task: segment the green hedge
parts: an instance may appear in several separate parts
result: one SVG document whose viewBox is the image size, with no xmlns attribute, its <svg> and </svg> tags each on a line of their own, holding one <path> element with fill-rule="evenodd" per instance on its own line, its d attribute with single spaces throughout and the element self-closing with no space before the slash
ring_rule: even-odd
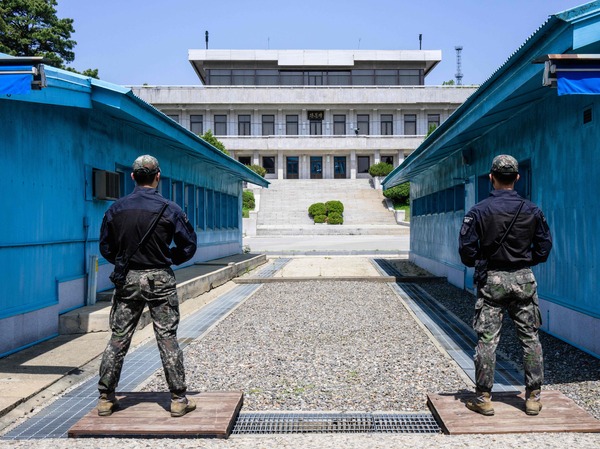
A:
<svg viewBox="0 0 600 449">
<path fill-rule="evenodd" d="M 334 225 L 343 223 L 343 217 L 341 213 L 336 212 L 332 212 L 328 214 L 327 219 L 328 224 Z"/>
<path fill-rule="evenodd" d="M 409 200 L 410 192 L 410 186 L 409 182 L 407 182 L 383 191 L 383 195 L 387 198 L 391 199 L 395 204 L 408 204 Z"/>
<path fill-rule="evenodd" d="M 249 165 L 248 168 L 256 173 L 260 176 L 264 178 L 266 174 L 266 169 L 263 167 L 262 166 L 253 164 L 254 165 Z"/>
<path fill-rule="evenodd" d="M 334 212 L 341 214 L 343 214 L 344 208 L 343 204 L 341 201 L 335 200 L 330 200 L 332 201 L 327 201 L 325 204 L 327 211 L 328 215 Z"/>
<path fill-rule="evenodd" d="M 344 208 L 343 203 L 337 200 L 332 200 L 325 203 L 320 202 L 312 204 L 308 209 L 309 216 L 311 216 L 316 223 L 343 224 L 343 214 Z"/>
<path fill-rule="evenodd" d="M 327 213 L 327 208 L 325 204 L 320 202 L 319 203 L 315 203 L 311 205 L 308 209 L 308 212 L 311 217 L 314 217 L 320 215 L 326 215 Z"/>
<path fill-rule="evenodd" d="M 393 165 L 384 162 L 380 162 L 372 165 L 369 168 L 369 174 L 374 177 L 384 177 L 388 175 L 393 169 Z"/>
<path fill-rule="evenodd" d="M 250 190 L 244 190 L 243 193 L 242 209 L 253 210 L 255 207 L 255 200 L 254 193 Z"/>
</svg>

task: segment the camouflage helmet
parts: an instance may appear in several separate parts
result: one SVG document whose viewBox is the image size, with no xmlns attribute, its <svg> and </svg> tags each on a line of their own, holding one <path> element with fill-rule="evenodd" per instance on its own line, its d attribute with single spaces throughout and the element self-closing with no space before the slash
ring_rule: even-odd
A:
<svg viewBox="0 0 600 449">
<path fill-rule="evenodd" d="M 493 160 L 491 168 L 491 172 L 505 174 L 509 174 L 518 173 L 518 164 L 517 160 L 513 157 L 509 155 L 497 155 Z"/>
</svg>

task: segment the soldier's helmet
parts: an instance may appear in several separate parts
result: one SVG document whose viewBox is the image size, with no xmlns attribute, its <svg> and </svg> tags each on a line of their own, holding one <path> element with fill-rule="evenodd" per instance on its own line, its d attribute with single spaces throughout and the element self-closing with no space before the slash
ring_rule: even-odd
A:
<svg viewBox="0 0 600 449">
<path fill-rule="evenodd" d="M 517 160 L 513 157 L 509 155 L 497 155 L 493 160 L 491 168 L 491 172 L 505 174 L 509 174 L 518 173 L 518 164 Z"/>
</svg>

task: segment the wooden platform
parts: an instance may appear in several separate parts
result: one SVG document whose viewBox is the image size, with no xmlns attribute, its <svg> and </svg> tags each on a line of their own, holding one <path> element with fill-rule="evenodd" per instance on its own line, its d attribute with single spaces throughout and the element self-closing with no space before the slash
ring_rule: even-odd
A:
<svg viewBox="0 0 600 449">
<path fill-rule="evenodd" d="M 198 394 L 188 393 L 188 397 L 194 399 L 197 405 L 196 410 L 181 417 L 173 419 L 170 415 L 170 393 L 137 392 L 133 393 L 118 393 L 119 407 L 109 417 L 99 417 L 95 407 L 68 431 L 68 437 L 72 438 L 89 437 L 119 437 L 164 438 L 196 438 L 200 437 L 215 438 L 228 438 L 232 430 L 243 403 L 243 393 L 238 391 L 232 392 L 207 392 Z"/>
<path fill-rule="evenodd" d="M 492 434 L 515 433 L 548 432 L 600 432 L 600 422 L 559 391 L 549 390 L 542 390 L 542 400 L 543 408 L 538 416 L 526 416 L 524 405 L 524 393 L 491 393 L 495 412 L 495 416 L 484 416 L 469 410 L 465 405 L 468 399 L 472 398 L 475 393 L 439 394 L 428 394 L 428 405 L 445 434 Z"/>
</svg>

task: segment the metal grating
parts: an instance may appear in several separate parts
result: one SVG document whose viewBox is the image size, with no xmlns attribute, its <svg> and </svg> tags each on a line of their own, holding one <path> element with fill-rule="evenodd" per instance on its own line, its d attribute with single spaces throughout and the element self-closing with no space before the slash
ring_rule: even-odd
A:
<svg viewBox="0 0 600 449">
<path fill-rule="evenodd" d="M 240 413 L 231 434 L 264 434 L 319 433 L 441 433 L 440 428 L 432 415 L 427 413 L 421 414 L 366 413 L 365 413 Z"/>
</svg>

